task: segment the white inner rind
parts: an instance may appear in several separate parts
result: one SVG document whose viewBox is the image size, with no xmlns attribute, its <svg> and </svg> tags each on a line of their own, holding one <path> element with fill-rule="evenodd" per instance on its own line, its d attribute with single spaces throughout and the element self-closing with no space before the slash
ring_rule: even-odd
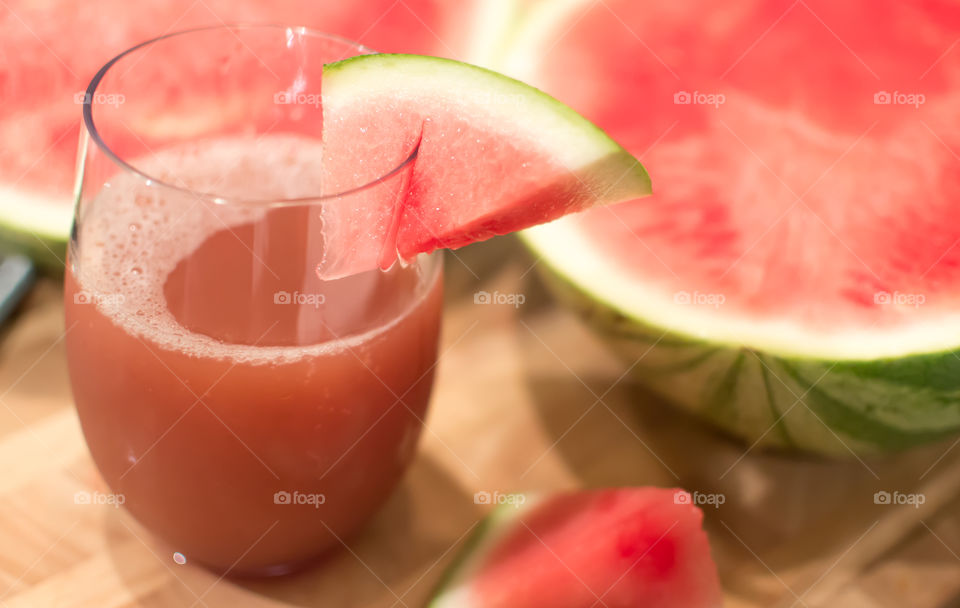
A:
<svg viewBox="0 0 960 608">
<path fill-rule="evenodd" d="M 668 293 L 645 281 L 642 276 L 618 264 L 593 243 L 580 226 L 575 216 L 523 231 L 522 238 L 534 248 L 555 272 L 620 313 L 639 322 L 696 340 L 732 346 L 744 346 L 790 357 L 832 360 L 872 360 L 955 350 L 958 345 L 957 332 L 953 328 L 960 328 L 960 314 L 948 314 L 898 327 L 872 330 L 868 328 L 838 328 L 820 332 L 788 320 L 755 319 L 714 308 L 678 305 L 674 300 L 675 292 Z"/>
<path fill-rule="evenodd" d="M 33 193 L 20 188 L 0 185 L 0 217 L 8 227 L 31 233 L 41 238 L 63 241 L 67 238 L 72 220 L 72 207 L 69 203 L 68 196 L 61 200 L 45 194 Z"/>
</svg>

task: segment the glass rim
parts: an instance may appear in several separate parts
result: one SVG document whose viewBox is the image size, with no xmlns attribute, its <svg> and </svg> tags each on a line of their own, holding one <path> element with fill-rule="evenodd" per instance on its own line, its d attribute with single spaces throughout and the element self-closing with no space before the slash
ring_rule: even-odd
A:
<svg viewBox="0 0 960 608">
<path fill-rule="evenodd" d="M 287 31 L 307 36 L 339 42 L 354 48 L 360 53 L 375 54 L 374 50 L 360 43 L 338 35 L 322 32 L 309 27 L 267 23 L 239 22 L 189 28 L 168 33 L 143 41 L 120 52 L 100 67 L 87 86 L 82 105 L 82 121 L 86 134 L 103 153 L 122 171 L 136 176 L 148 186 L 152 185 L 195 196 L 200 200 L 206 200 L 219 204 L 230 204 L 260 206 L 300 205 L 329 201 L 370 189 L 391 179 L 403 171 L 416 160 L 419 150 L 419 139 L 414 145 L 412 150 L 393 168 L 376 178 L 351 188 L 335 193 L 293 198 L 246 199 L 221 195 L 214 192 L 206 192 L 183 187 L 155 177 L 137 168 L 114 151 L 103 139 L 95 124 L 92 111 L 97 88 L 110 70 L 118 61 L 139 50 L 167 39 L 205 32 L 243 30 Z M 86 155 L 82 149 L 80 155 Z"/>
</svg>

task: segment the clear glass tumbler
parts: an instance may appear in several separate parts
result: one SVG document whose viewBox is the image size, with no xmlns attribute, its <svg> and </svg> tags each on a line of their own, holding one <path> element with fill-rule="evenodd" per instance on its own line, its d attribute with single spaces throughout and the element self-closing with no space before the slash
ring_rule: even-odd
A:
<svg viewBox="0 0 960 608">
<path fill-rule="evenodd" d="M 441 256 L 432 254 L 388 269 L 346 274 L 344 260 L 391 245 L 388 208 L 407 191 L 416 157 L 416 141 L 404 142 L 404 150 L 357 158 L 356 150 L 325 147 L 322 141 L 324 119 L 321 92 L 323 65 L 369 51 L 346 41 L 293 26 L 228 26 L 187 31 L 158 38 L 124 52 L 101 69 L 86 91 L 78 167 L 76 215 L 70 244 L 65 293 L 68 360 L 74 396 L 88 446 L 103 477 L 130 512 L 173 551 L 214 570 L 237 575 L 276 575 L 304 565 L 358 529 L 388 497 L 414 455 L 432 385 L 441 315 Z"/>
</svg>

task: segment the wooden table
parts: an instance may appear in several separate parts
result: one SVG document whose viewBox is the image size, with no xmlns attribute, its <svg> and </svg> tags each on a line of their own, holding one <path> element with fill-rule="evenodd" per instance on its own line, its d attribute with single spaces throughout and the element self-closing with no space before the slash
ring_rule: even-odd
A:
<svg viewBox="0 0 960 608">
<path fill-rule="evenodd" d="M 422 606 L 457 547 L 485 513 L 472 499 L 477 490 L 527 491 L 634 484 L 682 486 L 692 491 L 723 494 L 724 504 L 706 509 L 707 527 L 730 606 L 960 607 L 960 450 L 950 441 L 886 459 L 840 462 L 758 453 L 719 435 L 643 391 L 623 375 L 626 365 L 609 354 L 574 315 L 554 305 L 542 290 L 528 256 L 512 240 L 499 239 L 448 257 L 444 345 L 431 412 L 418 457 L 402 486 L 365 532 L 315 570 L 287 579 L 237 583 L 177 562 L 122 510 L 108 505 L 76 504 L 74 493 L 106 490 L 87 454 L 73 409 L 67 381 L 60 286 L 49 278 L 38 284 L 16 318 L 0 336 L 0 608 L 224 606 L 257 607 L 304 606 Z M 477 289 L 526 295 L 522 306 L 473 304 Z M 921 507 L 873 504 L 875 491 L 924 494 Z"/>
</svg>

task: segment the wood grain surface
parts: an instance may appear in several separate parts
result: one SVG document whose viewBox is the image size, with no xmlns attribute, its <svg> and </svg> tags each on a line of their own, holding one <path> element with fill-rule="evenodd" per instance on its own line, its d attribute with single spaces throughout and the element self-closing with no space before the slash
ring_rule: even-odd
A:
<svg viewBox="0 0 960 608">
<path fill-rule="evenodd" d="M 448 256 L 444 341 L 432 407 L 417 459 L 399 490 L 364 532 L 309 572 L 277 580 L 233 581 L 174 560 L 172 550 L 158 543 L 121 509 L 102 504 L 78 504 L 77 493 L 106 492 L 83 443 L 70 396 L 63 343 L 62 292 L 53 278 L 40 282 L 0 338 L 0 608 L 107 608 L 199 606 L 280 607 L 422 607 L 443 570 L 486 511 L 472 500 L 476 491 L 527 492 L 584 487 L 649 484 L 671 486 L 724 497 L 722 506 L 706 506 L 707 527 L 730 607 L 809 606 L 945 608 L 958 605 L 960 582 L 960 453 L 953 440 L 884 459 L 842 462 L 758 452 L 718 434 L 642 390 L 625 373 L 629 363 L 615 359 L 575 316 L 555 305 L 543 292 L 530 259 L 512 240 L 501 239 Z M 525 295 L 521 306 L 474 304 L 473 294 L 480 289 Z M 921 506 L 874 504 L 875 491 L 923 495 Z"/>
</svg>

